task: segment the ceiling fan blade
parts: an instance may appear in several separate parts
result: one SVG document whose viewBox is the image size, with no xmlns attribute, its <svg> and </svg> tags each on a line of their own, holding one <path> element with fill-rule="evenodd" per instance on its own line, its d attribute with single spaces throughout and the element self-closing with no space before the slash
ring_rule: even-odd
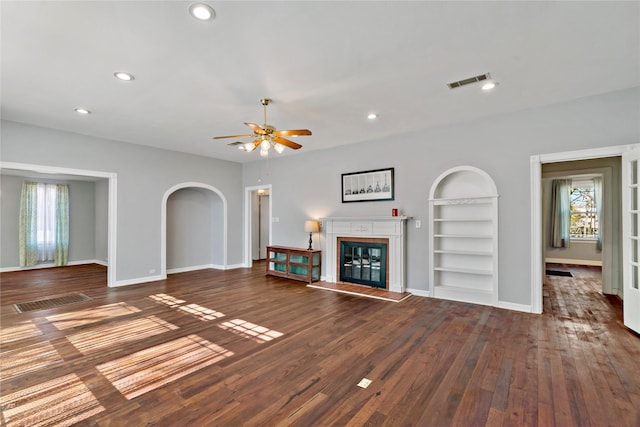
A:
<svg viewBox="0 0 640 427">
<path fill-rule="evenodd" d="M 240 138 L 253 137 L 256 135 L 252 134 L 245 134 L 243 135 L 236 135 L 222 136 L 218 136 L 212 138 L 214 139 L 233 138 Z"/>
<path fill-rule="evenodd" d="M 280 136 L 305 136 L 312 135 L 311 131 L 307 129 L 299 129 L 297 130 L 281 130 L 273 132 L 273 135 Z"/>
<path fill-rule="evenodd" d="M 256 134 L 263 135 L 267 133 L 265 129 L 261 126 L 256 124 L 250 123 L 245 122 L 244 124 L 252 129 Z"/>
<path fill-rule="evenodd" d="M 303 146 L 287 139 L 277 136 L 273 137 L 273 141 L 280 144 L 293 149 L 298 149 L 302 147 Z"/>
</svg>

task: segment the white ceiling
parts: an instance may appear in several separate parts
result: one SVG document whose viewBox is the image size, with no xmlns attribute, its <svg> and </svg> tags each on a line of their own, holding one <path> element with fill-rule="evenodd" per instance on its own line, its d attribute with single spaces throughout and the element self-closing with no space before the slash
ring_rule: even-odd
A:
<svg viewBox="0 0 640 427">
<path fill-rule="evenodd" d="M 258 1 L 208 1 L 218 15 L 210 22 L 198 22 L 188 14 L 189 1 L 1 1 L 1 114 L 6 119 L 106 138 L 241 162 L 258 160 L 258 152 L 247 154 L 227 145 L 231 140 L 211 140 L 212 136 L 248 133 L 242 122 L 263 123 L 261 97 L 271 97 L 274 102 L 268 109 L 268 122 L 280 129 L 311 128 L 313 136 L 296 138 L 304 152 L 377 139 L 393 140 L 394 135 L 424 130 L 428 128 L 632 87 L 640 85 L 640 2 L 544 2 Z M 450 91 L 446 83 L 489 72 L 500 84 L 493 92 L 484 93 L 477 84 Z M 124 83 L 112 77 L 115 70 L 133 73 L 136 80 Z M 74 112 L 75 107 L 89 108 L 93 113 L 83 117 Z M 381 115 L 374 123 L 365 118 L 370 111 Z"/>
</svg>

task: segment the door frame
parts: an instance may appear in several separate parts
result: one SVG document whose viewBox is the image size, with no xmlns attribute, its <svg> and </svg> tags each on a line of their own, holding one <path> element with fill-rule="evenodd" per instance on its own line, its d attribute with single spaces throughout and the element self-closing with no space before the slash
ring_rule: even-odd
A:
<svg viewBox="0 0 640 427">
<path fill-rule="evenodd" d="M 542 245 L 543 238 L 542 221 L 542 164 L 600 158 L 621 156 L 625 152 L 629 151 L 635 147 L 640 147 L 640 144 L 631 144 L 627 145 L 614 146 L 564 152 L 533 155 L 530 158 L 531 212 L 531 312 L 538 314 L 542 313 L 543 299 L 542 295 L 544 271 L 544 253 Z M 624 234 L 620 239 L 625 239 Z"/>
<path fill-rule="evenodd" d="M 272 224 L 272 217 L 273 195 L 272 184 L 264 184 L 261 185 L 245 187 L 245 196 L 244 235 L 245 236 L 244 243 L 244 267 L 250 268 L 253 264 L 252 253 L 251 255 L 252 241 L 252 233 L 253 231 L 251 225 L 252 213 L 252 192 L 260 190 L 267 190 L 269 194 L 268 219 L 269 223 Z M 272 241 L 272 227 L 269 227 L 269 240 L 268 245 L 270 245 Z"/>
</svg>

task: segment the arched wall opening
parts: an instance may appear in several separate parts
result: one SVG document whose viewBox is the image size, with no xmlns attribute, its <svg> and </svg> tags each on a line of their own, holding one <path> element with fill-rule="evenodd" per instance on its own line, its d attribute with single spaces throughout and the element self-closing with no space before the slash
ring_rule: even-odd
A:
<svg viewBox="0 0 640 427">
<path fill-rule="evenodd" d="M 165 192 L 162 203 L 161 276 L 166 277 L 167 273 L 174 273 L 209 268 L 226 269 L 227 263 L 227 201 L 223 194 L 216 188 L 207 184 L 192 182 L 186 182 L 172 187 Z"/>
</svg>

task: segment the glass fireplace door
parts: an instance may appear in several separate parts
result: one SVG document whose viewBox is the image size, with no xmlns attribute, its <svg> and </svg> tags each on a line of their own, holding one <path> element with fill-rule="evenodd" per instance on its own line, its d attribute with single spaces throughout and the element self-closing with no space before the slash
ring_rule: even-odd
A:
<svg viewBox="0 0 640 427">
<path fill-rule="evenodd" d="M 341 244 L 341 257 L 340 280 L 344 282 L 348 282 L 367 285 L 375 287 L 386 288 L 386 244 L 342 241 Z"/>
</svg>

